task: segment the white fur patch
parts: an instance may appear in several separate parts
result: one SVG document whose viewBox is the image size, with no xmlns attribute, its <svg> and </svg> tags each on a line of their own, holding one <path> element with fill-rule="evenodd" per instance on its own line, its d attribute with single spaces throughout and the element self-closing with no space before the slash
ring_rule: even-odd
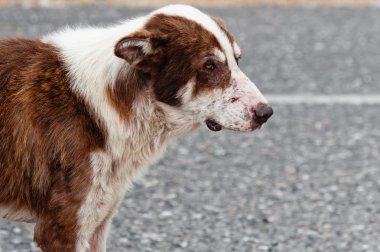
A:
<svg viewBox="0 0 380 252">
<path fill-rule="evenodd" d="M 240 58 L 242 53 L 240 48 L 236 42 L 235 40 L 233 43 L 233 46 L 234 54 L 236 58 Z"/>
<path fill-rule="evenodd" d="M 195 79 L 192 79 L 187 83 L 179 90 L 177 94 L 177 98 L 180 98 L 182 102 L 183 103 L 185 104 L 191 101 L 193 94 L 194 87 L 196 83 Z"/>
<path fill-rule="evenodd" d="M 218 49 L 216 48 L 215 47 L 214 52 L 215 56 L 219 59 L 220 62 L 224 62 L 226 61 L 226 57 L 224 53 Z"/>
<path fill-rule="evenodd" d="M 80 229 L 78 233 L 78 238 L 77 251 L 86 251 L 89 247 L 89 242 L 95 230 L 102 222 L 111 210 L 112 205 L 115 203 L 114 194 L 110 179 L 112 170 L 112 160 L 108 155 L 101 153 L 96 153 L 91 156 L 91 165 L 93 169 L 93 175 L 91 188 L 84 203 L 81 207 L 78 214 L 78 222 Z"/>
<path fill-rule="evenodd" d="M 92 237 L 90 247 L 89 252 L 106 252 L 106 249 L 107 237 L 110 226 L 110 219 L 107 218 L 100 226 L 99 225 Z M 110 218 L 112 217 L 111 215 Z"/>
<path fill-rule="evenodd" d="M 125 135 L 128 130 L 125 124 L 121 119 L 118 113 L 109 103 L 106 93 L 106 88 L 113 85 L 119 73 L 121 67 L 125 65 L 125 61 L 114 56 L 114 47 L 119 40 L 128 35 L 141 29 L 148 18 L 144 17 L 135 19 L 126 21 L 113 27 L 101 28 L 67 29 L 44 38 L 45 42 L 51 43 L 59 48 L 63 58 L 69 70 L 70 75 L 73 80 L 72 86 L 73 90 L 83 96 L 95 110 L 97 114 L 102 120 L 109 132 L 110 143 L 109 147 L 114 155 L 121 157 L 124 151 L 123 140 Z"/>
</svg>

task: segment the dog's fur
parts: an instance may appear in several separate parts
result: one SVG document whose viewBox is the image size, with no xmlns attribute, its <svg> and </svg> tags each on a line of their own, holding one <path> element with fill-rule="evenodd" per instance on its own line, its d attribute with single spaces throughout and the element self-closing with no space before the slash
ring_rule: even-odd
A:
<svg viewBox="0 0 380 252">
<path fill-rule="evenodd" d="M 45 37 L 41 40 L 12 39 L 0 41 L 0 218 L 18 221 L 35 222 L 35 240 L 43 251 L 105 251 L 107 229 L 124 193 L 140 170 L 155 161 L 163 152 L 168 141 L 182 135 L 203 124 L 216 131 L 225 128 L 242 131 L 251 131 L 259 127 L 272 113 L 267 111 L 264 121 L 257 111 L 268 103 L 256 87 L 239 69 L 237 62 L 241 51 L 221 19 L 209 17 L 193 7 L 176 5 L 165 7 L 143 17 L 127 21 L 113 27 L 101 28 L 68 29 Z"/>
</svg>

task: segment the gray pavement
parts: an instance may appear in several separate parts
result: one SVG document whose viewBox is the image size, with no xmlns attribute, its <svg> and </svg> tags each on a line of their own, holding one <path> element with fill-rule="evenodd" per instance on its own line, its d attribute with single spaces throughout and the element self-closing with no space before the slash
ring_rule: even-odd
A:
<svg viewBox="0 0 380 252">
<path fill-rule="evenodd" d="M 136 251 L 253 252 L 257 251 L 282 252 L 380 252 L 380 246 L 380 104 L 362 105 L 354 103 L 347 99 L 347 103 L 335 104 L 333 99 L 325 104 L 285 104 L 278 100 L 274 105 L 275 115 L 259 132 L 246 134 L 223 131 L 216 133 L 203 129 L 193 133 L 171 145 L 164 159 L 152 167 L 127 195 L 113 223 L 108 243 L 110 251 Z M 352 94 L 359 96 L 380 95 L 380 9 L 354 8 L 320 8 L 316 9 L 263 7 L 207 11 L 224 18 L 240 42 L 244 53 L 241 65 L 265 94 L 327 95 Z M 93 9 L 40 10 L 0 9 L 0 37 L 13 36 L 37 36 L 69 24 L 104 24 L 142 13 L 136 10 L 91 8 Z M 31 226 L 0 221 L 0 252 L 23 251 L 39 251 L 32 242 Z"/>
</svg>

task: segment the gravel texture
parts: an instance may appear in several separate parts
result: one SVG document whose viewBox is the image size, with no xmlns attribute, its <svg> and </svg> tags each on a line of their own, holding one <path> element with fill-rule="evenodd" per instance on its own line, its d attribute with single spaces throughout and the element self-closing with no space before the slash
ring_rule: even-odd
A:
<svg viewBox="0 0 380 252">
<path fill-rule="evenodd" d="M 164 159 L 149 169 L 146 174 L 127 195 L 114 221 L 108 243 L 109 251 L 218 252 L 240 251 L 245 252 L 380 252 L 380 127 L 379 106 L 359 105 L 288 105 L 274 104 L 275 115 L 264 128 L 251 135 L 224 131 L 215 133 L 202 128 L 171 145 Z M 209 10 L 209 12 L 223 17 L 236 35 L 245 53 L 241 65 L 265 94 L 309 93 L 314 94 L 380 94 L 380 10 L 363 8 L 322 8 L 314 9 L 265 7 L 237 9 Z M 105 24 L 145 12 L 136 10 L 87 8 L 83 9 L 42 10 L 0 9 L 0 37 L 13 36 L 38 36 L 67 24 Z M 0 252 L 25 251 L 39 251 L 32 242 L 32 226 L 0 221 Z"/>
</svg>

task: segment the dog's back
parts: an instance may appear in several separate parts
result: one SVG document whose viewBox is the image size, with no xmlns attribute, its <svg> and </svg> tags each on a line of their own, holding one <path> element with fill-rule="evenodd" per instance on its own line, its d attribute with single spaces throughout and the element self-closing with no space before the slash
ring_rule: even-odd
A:
<svg viewBox="0 0 380 252">
<path fill-rule="evenodd" d="M 90 150 L 102 147 L 104 139 L 98 126 L 91 117 L 84 101 L 69 89 L 69 77 L 56 49 L 52 46 L 37 40 L 9 40 L 0 42 L 0 189 L 0 204 L 5 218 L 28 221 L 29 216 L 17 214 L 25 211 L 34 215 L 39 215 L 43 211 L 47 211 L 46 205 L 55 201 L 54 197 L 61 194 L 59 190 L 70 192 L 71 201 L 77 197 L 77 191 L 70 187 L 75 184 L 78 188 L 78 183 L 67 183 L 81 172 L 77 167 L 74 173 L 73 167 L 85 166 L 86 158 Z M 6 207 L 9 211 L 8 215 L 4 214 Z M 80 176 L 81 180 L 86 181 L 85 176 Z M 54 187 L 56 191 L 51 191 L 50 187 Z M 85 181 L 79 184 L 85 186 Z M 50 210 L 54 212 L 54 208 Z"/>
</svg>

